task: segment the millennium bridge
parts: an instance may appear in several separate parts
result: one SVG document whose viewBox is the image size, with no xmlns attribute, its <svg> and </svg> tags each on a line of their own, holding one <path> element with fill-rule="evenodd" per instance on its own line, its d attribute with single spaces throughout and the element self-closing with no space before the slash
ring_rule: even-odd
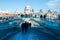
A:
<svg viewBox="0 0 60 40">
<path fill-rule="evenodd" d="M 60 22 L 46 19 L 36 18 L 16 18 L 14 19 L 15 18 L 2 22 L 0 22 L 0 40 L 60 40 Z M 31 22 L 32 26 L 31 25 L 31 30 L 30 28 L 26 34 L 22 34 L 21 29 L 21 24 L 25 21 Z"/>
</svg>

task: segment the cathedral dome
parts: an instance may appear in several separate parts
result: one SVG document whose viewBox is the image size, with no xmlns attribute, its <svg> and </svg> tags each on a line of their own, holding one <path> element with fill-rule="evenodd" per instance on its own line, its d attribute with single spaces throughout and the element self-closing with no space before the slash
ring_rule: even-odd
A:
<svg viewBox="0 0 60 40">
<path fill-rule="evenodd" d="M 27 4 L 26 8 L 30 8 L 29 4 L 28 6 Z"/>
</svg>

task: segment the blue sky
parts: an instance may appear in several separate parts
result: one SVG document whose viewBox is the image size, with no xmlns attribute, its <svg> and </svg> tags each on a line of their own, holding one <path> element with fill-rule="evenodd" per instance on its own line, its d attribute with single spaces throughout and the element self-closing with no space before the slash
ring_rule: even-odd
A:
<svg viewBox="0 0 60 40">
<path fill-rule="evenodd" d="M 59 13 L 60 9 L 60 0 L 0 0 L 0 9 L 4 10 L 8 10 L 12 12 L 14 12 L 17 8 L 20 12 L 24 11 L 24 9 L 26 5 L 30 5 L 31 9 L 32 9 L 36 10 L 34 11 L 37 12 L 41 9 L 45 12 L 50 9 L 50 10 L 54 11 L 58 11 Z"/>
</svg>

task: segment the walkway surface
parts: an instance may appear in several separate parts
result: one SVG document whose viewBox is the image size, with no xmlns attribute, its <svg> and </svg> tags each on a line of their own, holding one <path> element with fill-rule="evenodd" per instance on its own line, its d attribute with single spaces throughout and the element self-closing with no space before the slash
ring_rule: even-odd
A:
<svg viewBox="0 0 60 40">
<path fill-rule="evenodd" d="M 50 35 L 40 31 L 36 29 L 30 29 L 30 31 L 29 29 L 27 33 L 23 33 L 20 31 L 14 34 L 15 35 L 10 35 L 10 36 L 5 38 L 4 40 L 57 40 L 57 39 Z"/>
<path fill-rule="evenodd" d="M 27 33 L 23 33 L 21 31 L 20 28 L 16 28 L 16 27 L 20 27 L 21 22 L 24 20 L 21 21 L 20 18 L 19 21 L 18 20 L 14 20 L 14 21 L 9 21 L 3 24 L 0 24 L 0 40 L 58 40 L 58 37 L 60 39 L 60 31 L 59 30 L 60 30 L 60 27 L 59 26 L 57 26 L 56 27 L 53 25 L 54 27 L 51 26 L 46 26 L 47 24 L 51 24 L 52 25 L 51 22 L 48 23 L 48 22 L 45 21 L 40 21 L 40 19 L 39 20 L 33 20 L 34 21 L 39 24 L 39 25 L 36 24 L 34 27 L 37 25 L 37 27 L 38 29 L 34 28 L 28 30 L 28 32 Z M 44 22 L 43 24 L 42 22 Z M 46 25 L 45 23 L 47 23 Z M 55 22 L 54 24 L 56 24 Z M 59 28 L 57 29 L 57 28 Z M 38 30 L 38 29 L 40 29 Z M 32 20 L 32 19 L 31 19 Z M 11 24 L 12 23 L 12 24 Z M 42 23 L 42 24 L 41 24 Z M 57 24 L 58 25 L 58 24 Z M 51 35 L 50 35 L 51 34 Z"/>
</svg>

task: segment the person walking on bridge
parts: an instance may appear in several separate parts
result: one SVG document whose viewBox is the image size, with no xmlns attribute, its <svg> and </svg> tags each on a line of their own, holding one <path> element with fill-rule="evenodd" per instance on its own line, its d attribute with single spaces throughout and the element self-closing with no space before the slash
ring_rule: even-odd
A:
<svg viewBox="0 0 60 40">
<path fill-rule="evenodd" d="M 22 28 L 22 32 L 27 32 L 29 24 L 29 23 L 25 21 L 25 23 L 22 23 L 21 28 Z"/>
</svg>

